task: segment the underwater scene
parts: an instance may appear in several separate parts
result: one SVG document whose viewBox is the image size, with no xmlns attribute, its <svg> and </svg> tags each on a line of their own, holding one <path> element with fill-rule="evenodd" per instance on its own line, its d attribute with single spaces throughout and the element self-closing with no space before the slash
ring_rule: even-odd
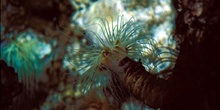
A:
<svg viewBox="0 0 220 110">
<path fill-rule="evenodd" d="M 0 90 L 0 110 L 220 110 L 220 87 L 219 83 L 220 65 L 219 52 L 220 48 L 220 9 L 218 0 L 107 0 L 1 0 L 1 23 L 0 28 L 1 34 L 0 47 L 1 45 L 0 58 L 0 79 L 1 83 Z"/>
</svg>

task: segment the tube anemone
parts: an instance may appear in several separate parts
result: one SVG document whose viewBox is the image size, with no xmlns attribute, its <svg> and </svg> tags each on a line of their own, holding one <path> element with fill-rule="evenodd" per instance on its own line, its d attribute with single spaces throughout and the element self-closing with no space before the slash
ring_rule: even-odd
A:
<svg viewBox="0 0 220 110">
<path fill-rule="evenodd" d="M 120 76 L 123 72 L 123 68 L 119 67 L 119 63 L 126 57 L 127 57 L 135 61 L 139 61 L 141 65 L 145 66 L 145 71 L 156 74 L 158 73 L 158 77 L 161 73 L 163 78 L 168 78 L 166 69 L 160 73 L 155 70 L 160 66 L 167 63 L 171 62 L 175 62 L 177 56 L 171 56 L 177 54 L 176 51 L 168 47 L 158 46 L 156 41 L 152 36 L 148 35 L 144 24 L 134 20 L 134 18 L 129 19 L 131 20 L 126 21 L 123 19 L 123 15 L 114 22 L 112 17 L 111 22 L 106 19 L 108 18 L 98 18 L 94 19 L 93 25 L 89 25 L 88 29 L 86 31 L 85 38 L 90 42 L 86 45 L 82 45 L 77 49 L 73 49 L 73 55 L 72 59 L 69 59 L 78 73 L 80 74 L 80 83 L 83 91 L 85 92 L 94 87 L 106 86 L 109 82 L 109 78 L 113 77 L 112 73 L 116 73 L 120 79 L 125 76 Z M 171 66 L 167 68 L 169 72 L 173 69 Z"/>
<path fill-rule="evenodd" d="M 74 50 L 74 55 L 71 60 L 73 65 L 81 76 L 81 81 L 86 82 L 85 85 L 91 84 L 88 88 L 96 86 L 101 86 L 106 85 L 110 76 L 110 74 L 109 76 L 110 71 L 108 66 L 114 66 L 112 65 L 106 65 L 104 67 L 103 63 L 108 63 L 108 61 L 105 61 L 106 56 L 113 51 L 119 49 L 121 49 L 121 51 L 114 51 L 117 52 L 124 52 L 123 56 L 119 56 L 121 55 L 114 57 L 115 59 L 120 58 L 127 56 L 133 59 L 138 59 L 142 58 L 143 54 L 143 48 L 146 48 L 146 46 L 140 44 L 151 44 L 153 40 L 152 38 L 146 36 L 143 31 L 144 27 L 143 25 L 136 21 L 132 18 L 126 22 L 123 18 L 123 16 L 121 16 L 114 22 L 115 21 L 109 22 L 107 19 L 103 18 L 96 18 L 95 21 L 96 21 L 93 25 L 89 25 L 94 29 L 94 28 L 99 30 L 98 31 L 94 31 L 90 30 L 86 30 L 86 34 L 85 36 L 88 40 L 89 41 L 89 45 L 83 45 L 82 44 L 80 48 Z M 116 65 L 114 69 L 118 69 Z M 117 61 L 113 63 L 117 64 Z"/>
</svg>

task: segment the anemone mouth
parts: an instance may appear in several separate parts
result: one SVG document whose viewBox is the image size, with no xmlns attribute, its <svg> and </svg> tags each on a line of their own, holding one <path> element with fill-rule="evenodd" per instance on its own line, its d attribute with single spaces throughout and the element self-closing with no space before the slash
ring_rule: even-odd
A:
<svg viewBox="0 0 220 110">
<path fill-rule="evenodd" d="M 103 49 L 101 53 L 102 57 L 105 57 L 109 55 L 111 50 L 107 47 Z"/>
<path fill-rule="evenodd" d="M 102 58 L 101 65 L 102 65 L 108 68 L 111 72 L 115 72 L 117 70 L 119 72 L 118 70 L 121 70 L 120 67 L 118 67 L 118 66 L 121 60 L 122 61 L 126 56 L 127 58 L 127 54 L 126 49 L 118 45 L 115 46 L 115 47 L 111 49 L 107 48 L 107 49 L 102 51 Z M 123 71 L 120 71 L 120 72 L 121 73 Z"/>
</svg>

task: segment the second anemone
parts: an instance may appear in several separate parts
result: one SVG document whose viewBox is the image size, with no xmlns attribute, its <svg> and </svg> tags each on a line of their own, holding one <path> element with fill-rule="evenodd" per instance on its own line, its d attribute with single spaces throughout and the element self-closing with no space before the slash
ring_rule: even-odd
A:
<svg viewBox="0 0 220 110">
<path fill-rule="evenodd" d="M 13 33 L 5 34 L 4 37 L 6 39 L 2 39 L 1 46 L 1 59 L 6 61 L 8 65 L 12 66 L 18 74 L 18 79 L 24 84 L 26 89 L 30 90 L 37 85 L 35 85 L 36 78 L 38 78 L 42 72 L 43 63 L 42 60 L 45 54 L 49 54 L 41 51 L 43 51 L 49 46 L 42 42 L 40 42 L 37 38 L 37 34 L 30 30 L 26 32 L 16 33 L 17 32 Z"/>
</svg>

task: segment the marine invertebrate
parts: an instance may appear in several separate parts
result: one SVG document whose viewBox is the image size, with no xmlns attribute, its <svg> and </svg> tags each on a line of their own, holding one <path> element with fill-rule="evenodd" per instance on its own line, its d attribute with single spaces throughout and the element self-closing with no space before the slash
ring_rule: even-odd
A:
<svg viewBox="0 0 220 110">
<path fill-rule="evenodd" d="M 15 72 L 18 74 L 18 78 L 23 84 L 24 82 L 24 87 L 27 89 L 29 89 L 34 86 L 36 79 L 40 74 L 41 73 L 41 69 L 43 65 L 42 60 L 41 60 L 44 56 L 50 52 L 50 46 L 46 45 L 46 44 L 39 41 L 38 40 L 35 34 L 31 31 L 27 31 L 27 32 L 18 33 L 14 33 L 6 34 L 4 38 L 1 43 L 1 59 L 6 61 L 7 64 L 15 68 Z M 49 51 L 46 50 L 49 48 Z"/>
<path fill-rule="evenodd" d="M 96 84 L 100 85 L 100 83 L 105 85 L 109 78 L 104 76 L 108 76 L 110 77 L 108 73 L 109 73 L 108 69 L 104 66 L 102 65 L 103 59 L 104 61 L 103 57 L 107 55 L 110 51 L 115 49 L 115 47 L 121 47 L 126 50 L 128 56 L 133 57 L 131 58 L 135 57 L 136 59 L 140 59 L 143 53 L 143 52 L 140 51 L 144 48 L 140 44 L 144 42 L 147 44 L 147 43 L 151 43 L 152 39 L 153 38 L 147 37 L 140 31 L 143 27 L 142 25 L 137 22 L 132 18 L 128 21 L 127 22 L 123 20 L 123 17 L 119 17 L 115 26 L 113 22 L 109 23 L 106 19 L 102 18 L 98 18 L 98 23 L 94 23 L 100 27 L 101 32 L 96 32 L 98 33 L 88 30 L 86 30 L 86 38 L 90 41 L 89 45 L 81 45 L 80 49 L 75 49 L 74 51 L 74 55 L 71 60 L 73 64 L 77 70 L 83 77 L 82 79 L 89 81 L 90 83 L 88 84 Z M 145 39 L 150 39 L 148 40 Z"/>
<path fill-rule="evenodd" d="M 163 102 L 165 96 L 160 97 L 161 90 L 156 87 L 148 87 L 147 85 L 155 81 L 157 82 L 156 84 L 166 85 L 165 79 L 160 79 L 158 75 L 154 75 L 143 66 L 143 64 L 146 59 L 155 60 L 155 67 L 161 63 L 174 60 L 173 58 L 166 55 L 162 58 L 163 55 L 159 55 L 168 53 L 172 54 L 172 51 L 173 50 L 167 47 L 159 47 L 160 49 L 157 48 L 157 42 L 152 37 L 148 35 L 143 25 L 136 21 L 132 18 L 128 21 L 124 21 L 123 17 L 119 17 L 117 21 L 116 25 L 103 18 L 99 18 L 99 22 L 97 24 L 100 28 L 101 32 L 86 31 L 86 37 L 91 42 L 87 45 L 82 45 L 79 49 L 75 49 L 75 54 L 72 60 L 72 63 L 75 67 L 81 76 L 81 85 L 85 85 L 82 89 L 86 92 L 90 89 L 96 87 L 103 87 L 110 83 L 114 86 L 107 87 L 108 91 L 112 92 L 116 99 L 120 101 L 125 101 L 127 96 L 132 95 L 146 104 L 148 104 L 152 107 L 158 107 L 162 106 Z M 121 94 L 117 94 L 117 92 L 122 93 L 120 92 L 127 91 L 130 93 Z M 167 51 L 160 51 L 164 49 L 171 51 L 171 52 Z M 142 87 L 146 88 L 143 90 L 139 89 Z M 118 81 L 122 83 L 113 83 Z M 155 95 L 153 91 L 157 91 Z M 158 103 L 154 104 L 156 100 Z"/>
<path fill-rule="evenodd" d="M 133 16 L 135 16 L 135 20 L 139 22 L 139 24 L 143 24 L 146 29 L 144 34 L 145 38 L 138 46 L 144 47 L 138 51 L 142 53 L 141 58 L 138 58 L 140 54 L 132 55 L 130 54 L 129 58 L 131 58 L 137 61 L 140 59 L 146 70 L 152 73 L 156 74 L 160 74 L 160 77 L 167 79 L 171 73 L 167 68 L 170 68 L 171 71 L 175 64 L 178 53 L 175 49 L 176 47 L 175 41 L 168 36 L 173 32 L 174 27 L 173 22 L 175 15 L 172 9 L 172 4 L 170 0 L 164 1 L 155 1 L 151 0 L 143 2 L 139 1 L 140 2 L 129 1 L 113 0 L 111 3 L 107 1 L 103 0 L 97 0 L 99 1 L 87 2 L 83 2 L 77 3 L 77 1 L 73 1 L 76 7 L 80 7 L 80 10 L 76 11 L 76 12 L 73 16 L 73 26 L 78 26 L 83 29 L 87 29 L 89 21 L 95 16 L 96 17 L 108 16 L 109 15 L 114 19 L 109 19 L 110 17 L 104 18 L 110 23 L 105 23 L 111 26 L 112 25 L 117 25 L 117 21 L 116 16 L 123 15 L 123 19 L 126 21 Z M 95 26 L 88 29 L 94 32 L 100 36 L 104 36 L 100 28 Z M 152 39 L 147 39 L 150 37 Z M 95 37 L 91 39 L 96 39 Z M 99 41 L 95 42 L 98 43 Z M 136 56 L 138 57 L 131 57 Z M 146 5 L 147 2 L 147 7 Z M 139 29 L 142 30 L 144 29 Z"/>
</svg>

